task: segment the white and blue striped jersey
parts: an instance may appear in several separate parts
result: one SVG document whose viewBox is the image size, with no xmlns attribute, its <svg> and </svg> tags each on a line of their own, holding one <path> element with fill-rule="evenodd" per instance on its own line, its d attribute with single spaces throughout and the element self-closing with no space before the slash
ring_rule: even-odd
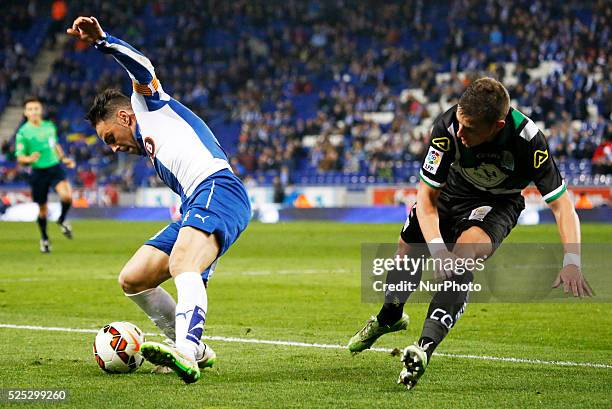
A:
<svg viewBox="0 0 612 409">
<path fill-rule="evenodd" d="M 149 59 L 124 41 L 105 33 L 105 37 L 96 42 L 95 48 L 104 53 L 112 55 L 127 71 L 133 81 L 133 92 L 131 98 L 131 105 L 136 117 L 137 131 L 135 137 L 151 160 L 159 176 L 167 186 L 180 195 L 184 202 L 206 178 L 223 169 L 231 170 L 227 157 L 216 138 L 204 121 L 186 107 L 165 92 L 155 75 L 154 69 Z"/>
</svg>

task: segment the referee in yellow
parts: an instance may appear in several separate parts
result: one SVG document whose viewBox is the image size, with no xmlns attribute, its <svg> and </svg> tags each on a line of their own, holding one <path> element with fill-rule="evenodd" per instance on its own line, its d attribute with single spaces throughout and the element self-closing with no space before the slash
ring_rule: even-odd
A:
<svg viewBox="0 0 612 409">
<path fill-rule="evenodd" d="M 32 190 L 32 198 L 39 206 L 39 213 L 37 221 L 41 233 L 40 252 L 49 253 L 51 248 L 47 231 L 47 201 L 49 189 L 54 188 L 60 197 L 61 205 L 61 214 L 57 222 L 63 234 L 68 238 L 72 238 L 72 230 L 70 225 L 65 222 L 66 216 L 72 204 L 72 191 L 71 186 L 66 177 L 62 164 L 70 168 L 75 168 L 75 163 L 72 159 L 65 157 L 64 152 L 58 142 L 56 126 L 50 121 L 42 119 L 43 115 L 43 104 L 38 98 L 27 98 L 24 103 L 24 114 L 27 120 L 19 129 L 16 136 L 16 153 L 17 161 L 22 165 L 30 165 L 32 169 L 30 182 Z"/>
</svg>

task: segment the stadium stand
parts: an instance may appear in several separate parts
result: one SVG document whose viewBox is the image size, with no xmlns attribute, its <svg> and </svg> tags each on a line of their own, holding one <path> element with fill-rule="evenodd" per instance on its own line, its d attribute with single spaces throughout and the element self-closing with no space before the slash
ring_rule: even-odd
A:
<svg viewBox="0 0 612 409">
<path fill-rule="evenodd" d="M 0 16 L 0 114 L 5 108 L 14 92 L 22 95 L 31 92 L 29 74 L 31 66 L 31 61 L 35 58 L 44 42 L 45 36 L 50 24 L 50 18 L 41 17 L 37 12 L 38 6 L 34 1 L 28 6 L 15 2 L 7 2 L 6 7 L 3 3 L 3 11 Z"/>
<path fill-rule="evenodd" d="M 177 0 L 107 2 L 96 0 L 70 2 L 69 17 L 95 10 L 104 28 L 141 49 L 153 62 L 165 89 L 205 118 L 230 156 L 236 173 L 254 183 L 270 186 L 276 176 L 284 183 L 325 184 L 415 183 L 430 124 L 438 113 L 453 105 L 472 77 L 486 73 L 507 84 L 514 104 L 544 129 L 564 177 L 573 185 L 612 185 L 612 140 L 610 84 L 610 24 L 612 8 L 607 1 L 526 1 L 490 0 L 361 2 L 349 5 L 346 1 L 191 1 L 188 10 Z M 149 162 L 111 156 L 82 117 L 96 91 L 117 85 L 130 92 L 128 78 L 116 63 L 79 43 L 69 42 L 44 89 L 39 92 L 59 127 L 63 146 L 79 163 L 72 176 L 78 186 L 112 184 L 127 190 L 159 183 Z M 24 54 L 32 57 L 40 45 L 39 24 L 26 24 L 25 20 L 8 34 L 16 38 L 36 37 Z M 5 145 L 0 183 L 21 183 L 24 177 L 11 160 L 11 145 Z M 0 100 L 10 92 L 3 70 L 0 74 Z M 1 45 L 8 56 L 7 46 L 15 41 L 10 39 Z M 20 16 L 24 6 L 14 6 Z"/>
</svg>

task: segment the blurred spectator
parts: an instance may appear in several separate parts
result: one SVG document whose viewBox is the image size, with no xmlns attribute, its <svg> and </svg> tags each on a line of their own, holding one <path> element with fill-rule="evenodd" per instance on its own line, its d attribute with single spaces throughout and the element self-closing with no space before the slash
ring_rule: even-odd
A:
<svg viewBox="0 0 612 409">
<path fill-rule="evenodd" d="M 68 6 L 65 0 L 53 0 L 51 4 L 51 13 L 52 23 L 50 27 L 50 31 L 51 47 L 55 47 L 56 41 L 56 36 L 64 32 L 66 28 L 67 24 L 66 17 L 68 13 Z"/>
<path fill-rule="evenodd" d="M 204 11 L 196 14 L 185 9 L 181 1 L 117 0 L 111 8 L 104 0 L 70 1 L 54 0 L 57 18 L 96 14 L 106 30 L 131 42 L 151 58 L 165 89 L 205 119 L 231 157 L 235 173 L 253 183 L 271 183 L 279 175 L 285 184 L 303 174 L 332 175 L 339 173 L 373 176 L 374 180 L 394 182 L 416 181 L 414 163 L 420 160 L 428 140 L 428 126 L 438 113 L 456 102 L 466 85 L 476 76 L 487 73 L 505 82 L 519 109 L 534 120 L 543 122 L 554 155 L 563 160 L 593 159 L 593 171 L 609 173 L 609 145 L 604 140 L 610 121 L 610 33 L 612 8 L 606 0 L 550 2 L 518 0 L 459 0 L 452 2 L 408 2 L 393 0 L 371 6 L 369 2 L 289 2 L 193 0 L 190 8 Z M 126 189 L 160 184 L 149 164 L 128 166 L 113 155 L 95 138 L 86 138 L 94 132 L 81 118 L 95 91 L 121 83 L 127 93 L 130 87 L 124 72 L 114 62 L 82 44 L 69 44 L 55 66 L 43 93 L 62 127 L 63 142 L 81 165 L 88 165 L 97 175 L 97 184 L 115 183 Z M 0 68 L 0 93 L 23 80 L 29 64 L 17 42 L 0 40 L 0 45 L 11 50 Z M 22 6 L 12 7 L 16 20 L 0 17 L 10 28 L 1 29 L 10 37 L 15 27 L 31 26 L 31 14 Z M 67 140 L 77 133 L 84 137 Z"/>
<path fill-rule="evenodd" d="M 96 174 L 90 169 L 82 169 L 77 173 L 78 181 L 78 185 L 83 187 L 87 189 L 91 189 L 95 187 L 96 183 Z"/>
<path fill-rule="evenodd" d="M 593 205 L 588 196 L 585 192 L 581 192 L 579 195 L 577 202 L 576 200 L 575 208 L 578 209 L 592 209 Z"/>
<path fill-rule="evenodd" d="M 285 189 L 280 179 L 280 177 L 274 177 L 273 186 L 273 203 L 281 204 L 284 202 L 285 198 Z"/>
<path fill-rule="evenodd" d="M 595 173 L 604 174 L 612 174 L 612 133 L 609 132 L 607 136 L 607 139 L 600 144 L 595 151 L 592 158 L 593 168 Z M 612 128 L 612 124 L 608 124 L 608 131 Z"/>
<path fill-rule="evenodd" d="M 83 190 L 78 190 L 77 196 L 73 201 L 73 207 L 78 208 L 88 208 L 89 206 L 89 200 L 87 199 Z"/>
</svg>

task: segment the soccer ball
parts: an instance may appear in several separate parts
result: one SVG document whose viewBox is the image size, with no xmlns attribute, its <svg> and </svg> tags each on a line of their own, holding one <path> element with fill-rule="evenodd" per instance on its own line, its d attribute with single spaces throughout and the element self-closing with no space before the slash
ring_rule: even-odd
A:
<svg viewBox="0 0 612 409">
<path fill-rule="evenodd" d="M 108 373 L 126 373 L 134 371 L 142 364 L 144 360 L 143 356 L 139 353 L 140 346 L 145 340 L 144 335 L 140 329 L 135 325 L 128 322 L 112 322 L 99 330 L 95 338 L 93 349 L 94 358 L 102 370 Z"/>
</svg>

